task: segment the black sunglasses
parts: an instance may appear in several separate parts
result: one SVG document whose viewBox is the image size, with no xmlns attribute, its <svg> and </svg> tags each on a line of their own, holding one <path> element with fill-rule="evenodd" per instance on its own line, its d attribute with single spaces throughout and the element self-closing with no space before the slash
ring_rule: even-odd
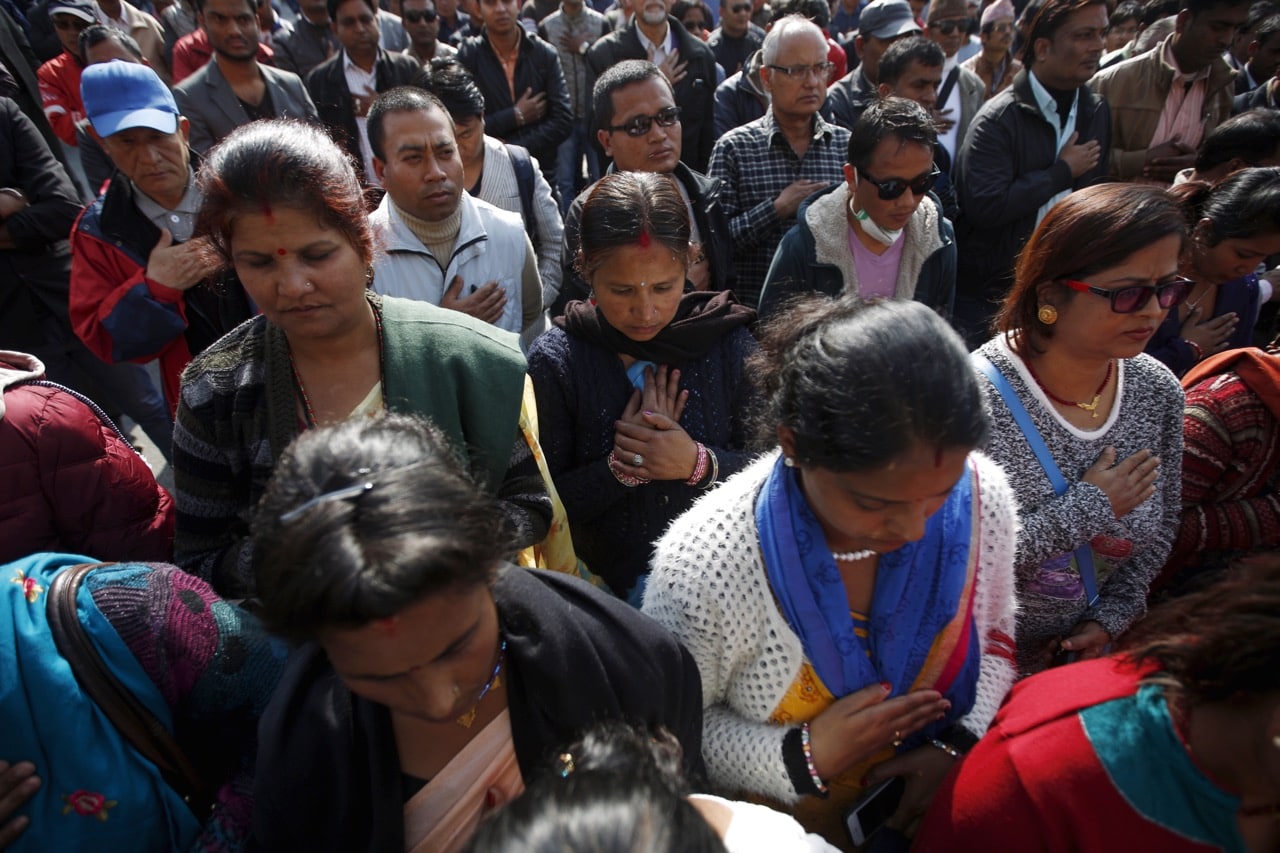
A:
<svg viewBox="0 0 1280 853">
<path fill-rule="evenodd" d="M 650 132 L 652 125 L 656 122 L 660 127 L 669 128 L 679 123 L 681 111 L 680 107 L 668 107 L 661 110 L 656 115 L 637 115 L 624 124 L 606 127 L 605 130 L 609 132 L 625 132 L 628 136 L 641 137 Z"/>
<path fill-rule="evenodd" d="M 745 4 L 736 5 L 729 7 L 729 10 L 734 13 L 739 13 L 751 11 L 752 5 L 743 3 Z"/>
<path fill-rule="evenodd" d="M 1109 299 L 1112 312 L 1123 314 L 1134 313 L 1143 309 L 1154 294 L 1161 309 L 1169 309 L 1181 304 L 1187 299 L 1195 285 L 1194 281 L 1178 276 L 1150 285 L 1135 285 L 1112 289 L 1100 288 L 1080 281 L 1067 279 L 1062 281 L 1065 286 L 1079 292 L 1087 292 Z"/>
<path fill-rule="evenodd" d="M 863 172 L 859 172 L 859 179 L 864 180 L 877 188 L 879 199 L 888 201 L 900 198 L 909 187 L 914 196 L 923 196 L 933 188 L 941 174 L 940 170 L 935 166 L 931 172 L 912 181 L 896 178 L 883 181 L 879 181 Z"/>
<path fill-rule="evenodd" d="M 952 19 L 938 22 L 929 22 L 928 27 L 937 31 L 944 35 L 950 35 L 959 30 L 967 31 L 970 25 L 969 19 L 961 20 Z"/>
<path fill-rule="evenodd" d="M 683 24 L 686 30 L 691 32 L 699 30 L 707 30 L 708 28 L 706 24 L 703 21 L 700 20 L 696 21 L 685 21 Z"/>
<path fill-rule="evenodd" d="M 430 10 L 407 10 L 402 12 L 402 16 L 403 20 L 411 24 L 423 21 L 430 23 L 435 22 L 438 17 L 437 12 Z"/>
</svg>

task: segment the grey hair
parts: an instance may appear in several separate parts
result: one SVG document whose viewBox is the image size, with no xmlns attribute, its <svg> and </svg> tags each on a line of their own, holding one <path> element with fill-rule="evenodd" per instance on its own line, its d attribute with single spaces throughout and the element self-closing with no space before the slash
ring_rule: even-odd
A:
<svg viewBox="0 0 1280 853">
<path fill-rule="evenodd" d="M 771 27 L 764 40 L 762 48 L 763 65 L 775 65 L 782 40 L 789 35 L 801 32 L 810 32 L 825 44 L 826 38 L 818 27 L 807 18 L 798 14 L 793 14 L 782 18 Z"/>
</svg>

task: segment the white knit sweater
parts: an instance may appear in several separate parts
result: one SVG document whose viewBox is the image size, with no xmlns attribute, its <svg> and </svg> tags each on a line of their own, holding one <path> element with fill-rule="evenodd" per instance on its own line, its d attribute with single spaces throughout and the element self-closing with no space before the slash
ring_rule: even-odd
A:
<svg viewBox="0 0 1280 853">
<path fill-rule="evenodd" d="M 704 713 L 703 753 L 712 784 L 722 791 L 755 793 L 789 803 L 799 800 L 783 761 L 782 742 L 788 728 L 767 722 L 797 675 L 805 658 L 799 637 L 790 628 L 773 598 L 761 555 L 754 514 L 757 495 L 776 460 L 776 452 L 762 458 L 707 495 L 673 523 L 657 544 L 642 610 L 676 634 L 694 656 L 702 678 Z M 1013 637 L 1016 607 L 1013 565 L 1017 530 L 1017 513 L 1012 493 L 999 466 L 975 451 L 979 485 L 981 551 L 973 611 L 983 651 L 974 708 L 958 722 L 977 737 L 984 733 L 1015 678 L 1010 648 L 991 655 L 994 631 Z"/>
</svg>

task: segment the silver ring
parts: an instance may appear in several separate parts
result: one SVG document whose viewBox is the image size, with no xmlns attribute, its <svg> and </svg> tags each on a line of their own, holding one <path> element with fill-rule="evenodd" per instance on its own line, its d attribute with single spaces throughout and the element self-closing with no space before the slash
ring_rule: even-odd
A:
<svg viewBox="0 0 1280 853">
<path fill-rule="evenodd" d="M 638 453 L 635 453 L 632 459 L 632 463 L 634 467 L 638 467 L 642 465 L 644 461 L 644 459 L 642 455 Z"/>
</svg>

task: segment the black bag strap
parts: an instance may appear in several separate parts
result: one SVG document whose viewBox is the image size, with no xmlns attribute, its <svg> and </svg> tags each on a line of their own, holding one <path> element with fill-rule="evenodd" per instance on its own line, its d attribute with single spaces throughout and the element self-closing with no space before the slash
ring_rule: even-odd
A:
<svg viewBox="0 0 1280 853">
<path fill-rule="evenodd" d="M 88 573 L 109 563 L 78 564 L 60 571 L 50 584 L 47 605 L 47 614 L 52 636 L 60 655 L 68 662 L 78 683 L 125 739 L 146 758 L 156 765 L 165 781 L 181 795 L 198 819 L 205 820 L 211 811 L 212 799 L 202 778 L 166 727 L 111 671 L 98 653 L 79 618 L 76 599 L 80 585 Z"/>
<path fill-rule="evenodd" d="M 937 99 L 937 109 L 943 110 L 958 80 L 960 72 L 960 68 L 957 63 L 948 75 L 938 92 Z"/>
<path fill-rule="evenodd" d="M 535 223 L 535 214 L 533 203 L 535 188 L 535 179 L 531 156 L 526 148 L 520 146 L 504 143 L 514 170 L 518 186 L 522 212 L 528 235 L 536 251 L 540 247 Z"/>
</svg>

